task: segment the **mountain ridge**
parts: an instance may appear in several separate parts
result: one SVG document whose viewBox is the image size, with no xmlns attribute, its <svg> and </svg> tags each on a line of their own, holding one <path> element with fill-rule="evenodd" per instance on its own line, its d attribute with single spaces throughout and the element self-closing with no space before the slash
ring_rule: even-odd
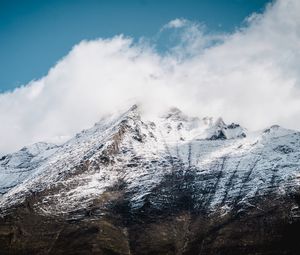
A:
<svg viewBox="0 0 300 255">
<path fill-rule="evenodd" d="M 101 225 L 94 234 L 96 239 L 88 240 L 98 247 L 99 252 L 93 253 L 89 247 L 89 254 L 110 254 L 104 244 L 96 244 L 97 235 L 102 236 L 100 229 L 108 227 L 113 233 L 108 238 L 121 238 L 120 244 L 123 248 L 109 248 L 117 254 L 150 254 L 156 249 L 157 254 L 199 254 L 191 252 L 194 246 L 201 250 L 201 240 L 196 236 L 210 235 L 211 231 L 215 234 L 222 231 L 218 245 L 208 245 L 206 254 L 217 251 L 223 253 L 227 243 L 220 240 L 228 240 L 227 236 L 238 231 L 234 226 L 232 230 L 224 230 L 222 225 L 240 220 L 247 222 L 242 216 L 250 213 L 261 214 L 276 206 L 282 214 L 273 218 L 279 221 L 283 218 L 285 223 L 289 219 L 298 224 L 299 207 L 297 197 L 299 192 L 300 174 L 300 133 L 274 125 L 260 132 L 252 133 L 237 124 L 226 125 L 223 120 L 201 119 L 185 115 L 178 109 L 174 108 L 164 115 L 150 121 L 144 120 L 138 106 L 134 105 L 130 110 L 115 118 L 103 119 L 90 129 L 83 131 L 61 146 L 43 144 L 40 155 L 46 152 L 46 156 L 33 160 L 38 154 L 30 158 L 27 153 L 24 159 L 28 167 L 22 168 L 23 163 L 12 165 L 13 161 L 19 154 L 11 154 L 0 161 L 0 174 L 15 177 L 0 179 L 10 181 L 9 185 L 1 186 L 0 209 L 1 218 L 13 226 L 8 232 L 10 236 L 16 236 L 15 229 L 20 227 L 29 217 L 48 219 L 54 218 L 72 230 L 75 226 L 67 224 L 74 222 L 79 225 L 93 225 L 96 221 Z M 171 252 L 158 240 L 149 245 L 149 240 L 142 239 L 153 234 L 147 227 L 160 229 L 159 236 L 172 246 Z M 17 254 L 22 254 L 19 248 L 15 250 L 10 244 L 12 240 L 7 240 L 1 231 L 6 224 L 0 222 L 0 236 L 4 240 L 3 250 L 13 251 Z M 182 227 L 186 237 L 169 240 L 169 236 L 179 232 L 173 229 L 176 225 L 175 221 Z M 24 245 L 37 254 L 52 242 L 48 240 L 39 248 Z M 231 251 L 243 251 L 243 247 L 234 242 Z M 135 240 L 130 237 L 135 231 L 142 235 Z M 43 226 L 56 228 L 51 223 L 38 222 Z M 66 248 L 60 252 L 74 252 L 74 247 Z M 68 236 L 61 236 L 62 243 L 67 240 Z M 261 243 L 256 249 L 266 249 Z M 249 250 L 254 249 L 246 239 Z M 84 244 L 85 238 L 78 228 Z M 36 228 L 29 225 L 26 230 Z M 21 234 L 21 240 L 28 237 Z M 26 147 L 22 152 L 31 151 Z M 259 241 L 252 237 L 254 244 Z M 266 234 L 268 240 L 275 241 Z M 36 165 L 32 168 L 31 159 Z M 115 247 L 120 246 L 111 240 Z M 127 253 L 121 250 L 126 246 Z M 58 255 L 60 250 L 53 249 Z M 202 234 L 201 225 L 205 226 Z M 25 169 L 26 174 L 20 174 Z M 204 218 L 209 223 L 203 223 Z M 273 220 L 266 218 L 266 222 Z M 263 225 L 265 229 L 271 227 Z"/>
</svg>

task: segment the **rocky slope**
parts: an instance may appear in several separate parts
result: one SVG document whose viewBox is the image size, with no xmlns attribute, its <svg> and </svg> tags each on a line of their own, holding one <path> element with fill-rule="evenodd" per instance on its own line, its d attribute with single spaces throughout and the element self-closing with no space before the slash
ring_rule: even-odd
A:
<svg viewBox="0 0 300 255">
<path fill-rule="evenodd" d="M 134 106 L 124 114 L 103 118 L 91 129 L 83 131 L 61 146 L 43 143 L 36 144 L 0 158 L 0 254 L 299 254 L 300 248 L 297 241 L 300 233 L 300 195 L 299 191 L 300 177 L 300 132 L 274 126 L 252 134 L 237 124 L 226 125 L 222 119 L 214 120 L 210 118 L 199 119 L 187 116 L 175 107 L 161 117 L 146 120 L 138 107 Z"/>
</svg>

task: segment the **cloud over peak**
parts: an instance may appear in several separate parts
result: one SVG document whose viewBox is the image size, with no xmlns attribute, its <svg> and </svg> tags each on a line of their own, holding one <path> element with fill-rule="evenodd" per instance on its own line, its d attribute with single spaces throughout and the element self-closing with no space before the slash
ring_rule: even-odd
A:
<svg viewBox="0 0 300 255">
<path fill-rule="evenodd" d="M 90 126 L 104 115 L 113 112 L 121 106 L 137 101 L 143 104 L 146 111 L 157 111 L 174 105 L 191 114 L 202 116 L 222 116 L 225 120 L 238 122 L 251 129 L 259 129 L 275 123 L 291 128 L 300 129 L 300 45 L 300 2 L 296 0 L 278 0 L 268 6 L 263 14 L 253 14 L 247 21 L 247 25 L 231 34 L 222 34 L 210 33 L 204 29 L 202 25 L 183 19 L 174 19 L 164 26 L 162 30 L 171 29 L 178 31 L 174 45 L 168 50 L 168 54 L 162 54 L 155 50 L 154 46 L 142 42 L 134 43 L 133 39 L 122 35 L 111 38 L 80 42 L 43 77 L 11 92 L 0 94 L 0 153 L 10 152 L 28 144 L 40 141 L 61 142 L 82 129 Z"/>
</svg>

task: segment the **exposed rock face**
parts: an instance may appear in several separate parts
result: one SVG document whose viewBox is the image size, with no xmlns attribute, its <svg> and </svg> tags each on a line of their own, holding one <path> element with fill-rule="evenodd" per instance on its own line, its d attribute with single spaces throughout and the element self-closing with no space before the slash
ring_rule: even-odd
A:
<svg viewBox="0 0 300 255">
<path fill-rule="evenodd" d="M 300 235 L 300 197 L 299 193 L 300 163 L 300 133 L 274 126 L 261 132 L 249 133 L 237 124 L 227 125 L 221 120 L 190 118 L 175 108 L 163 116 L 146 122 L 136 105 L 127 112 L 119 116 L 103 119 L 92 128 L 82 132 L 68 142 L 60 146 L 40 144 L 3 157 L 0 161 L 0 189 L 3 195 L 0 199 L 0 254 L 231 254 L 299 254 L 300 250 L 298 239 Z"/>
</svg>

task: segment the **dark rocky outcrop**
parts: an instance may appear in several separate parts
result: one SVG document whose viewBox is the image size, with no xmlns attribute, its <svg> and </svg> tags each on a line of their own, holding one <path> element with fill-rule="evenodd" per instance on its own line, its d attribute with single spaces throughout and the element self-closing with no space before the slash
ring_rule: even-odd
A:
<svg viewBox="0 0 300 255">
<path fill-rule="evenodd" d="M 81 212 L 75 211 L 63 216 L 45 216 L 35 213 L 30 206 L 30 202 L 14 209 L 11 213 L 0 220 L 0 246 L 1 254 L 54 254 L 166 254 L 220 254 L 224 255 L 245 254 L 298 254 L 300 246 L 298 241 L 300 233 L 300 223 L 298 211 L 294 209 L 298 201 L 295 197 L 273 198 L 262 197 L 252 202 L 250 207 L 242 209 L 237 207 L 229 213 L 222 215 L 222 209 L 209 213 L 204 210 L 193 210 L 188 198 L 190 194 L 185 194 L 185 190 L 180 190 L 173 202 L 169 211 L 168 209 L 169 201 L 165 201 L 161 210 L 154 208 L 148 200 L 138 212 L 131 209 L 121 186 L 108 192 L 105 196 L 110 196 L 109 205 L 101 214 L 97 214 L 97 203 Z"/>
</svg>

